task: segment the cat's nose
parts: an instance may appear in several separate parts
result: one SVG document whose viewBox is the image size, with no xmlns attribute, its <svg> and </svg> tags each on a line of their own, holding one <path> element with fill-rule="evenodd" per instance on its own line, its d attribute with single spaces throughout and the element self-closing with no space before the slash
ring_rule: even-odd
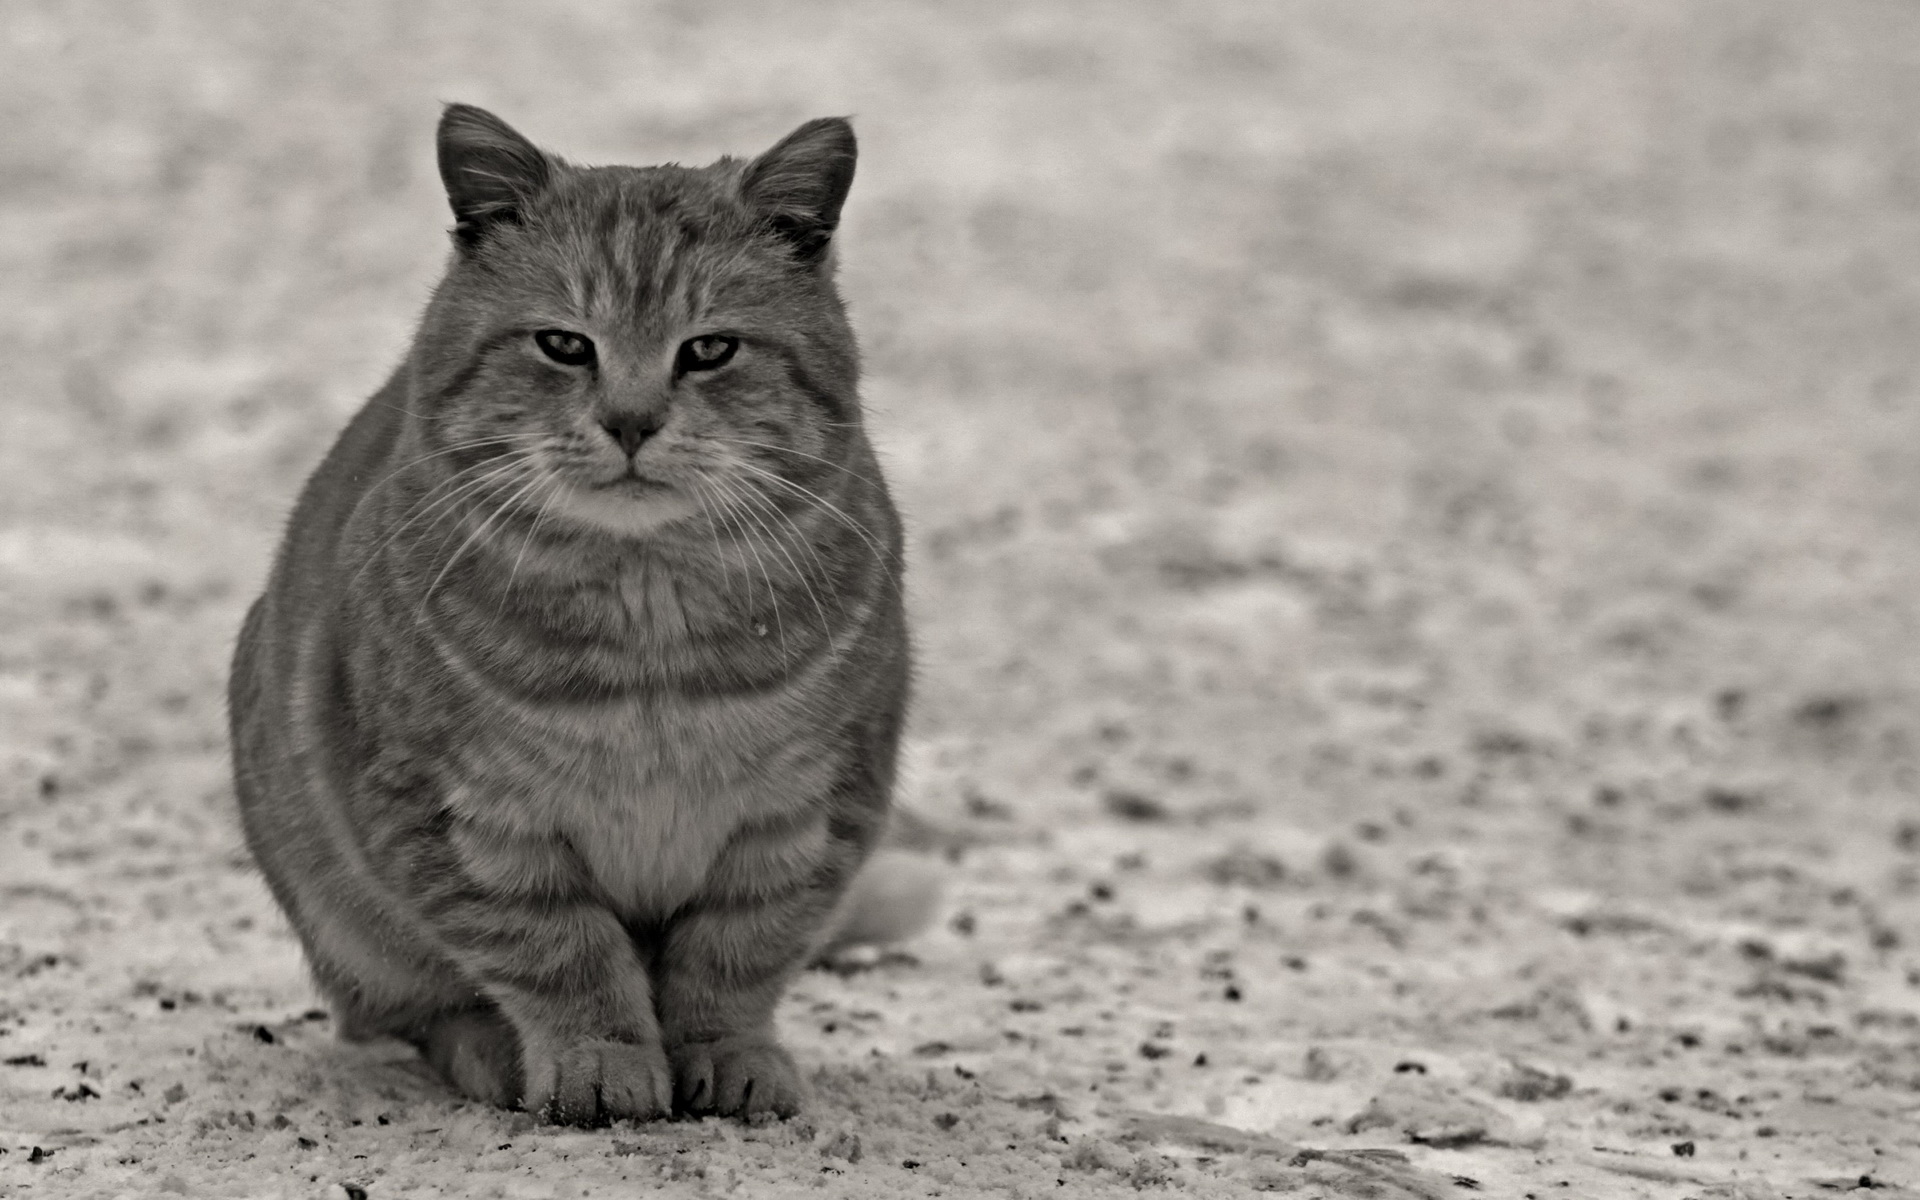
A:
<svg viewBox="0 0 1920 1200">
<path fill-rule="evenodd" d="M 664 414 L 648 411 L 617 413 L 602 419 L 601 425 L 603 429 L 623 450 L 630 457 L 664 425 Z"/>
</svg>

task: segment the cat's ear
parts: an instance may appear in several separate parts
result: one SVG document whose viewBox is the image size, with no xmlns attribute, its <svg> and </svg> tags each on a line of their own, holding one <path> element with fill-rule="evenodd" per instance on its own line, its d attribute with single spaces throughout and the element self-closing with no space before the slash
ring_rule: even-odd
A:
<svg viewBox="0 0 1920 1200">
<path fill-rule="evenodd" d="M 454 103 L 445 108 L 437 131 L 438 168 L 456 219 L 455 239 L 468 248 L 476 245 L 490 228 L 502 222 L 519 223 L 525 206 L 545 188 L 552 172 L 552 161 L 533 144 L 493 114 L 476 106 Z"/>
<path fill-rule="evenodd" d="M 802 261 L 819 262 L 824 258 L 854 176 L 857 147 L 852 127 L 845 118 L 819 118 L 802 125 L 746 167 L 742 183 L 744 197 L 774 231 L 791 243 Z"/>
</svg>

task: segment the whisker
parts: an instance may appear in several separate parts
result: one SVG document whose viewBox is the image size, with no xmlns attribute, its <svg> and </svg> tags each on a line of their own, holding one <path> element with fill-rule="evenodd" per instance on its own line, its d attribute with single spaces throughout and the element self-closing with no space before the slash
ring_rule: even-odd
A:
<svg viewBox="0 0 1920 1200">
<path fill-rule="evenodd" d="M 837 654 L 837 646 L 834 641 L 832 625 L 826 614 L 810 578 L 793 557 L 785 543 L 751 508 L 742 510 L 742 516 L 753 521 L 767 536 L 769 540 L 787 561 L 805 588 L 821 621 L 822 629 L 829 643 L 829 648 Z M 751 501 L 751 493 L 745 493 Z"/>
<path fill-rule="evenodd" d="M 826 458 L 793 448 L 775 444 L 750 441 L 734 438 L 716 438 L 712 440 L 726 444 L 759 448 L 798 456 L 823 464 L 870 485 L 878 486 L 878 482 L 843 465 Z"/>
<path fill-rule="evenodd" d="M 757 556 L 750 557 L 753 553 L 747 536 L 743 529 L 727 516 L 725 503 L 712 495 L 710 489 L 696 481 L 696 489 L 704 508 L 710 498 L 714 501 L 708 510 L 719 531 L 725 534 L 737 551 L 747 591 L 747 603 L 750 616 L 755 616 L 756 610 L 752 578 L 754 569 L 758 569 L 768 589 L 768 607 L 773 612 L 775 623 L 778 628 L 783 654 L 786 648 L 783 620 L 779 610 L 778 595 Z"/>
<path fill-rule="evenodd" d="M 811 559 L 823 581 L 834 578 L 834 572 L 814 545 L 813 540 L 795 518 L 783 510 L 769 498 L 743 486 L 742 491 L 747 500 L 758 507 L 772 518 L 783 522 L 795 532 L 800 549 Z M 836 593 L 836 602 L 844 615 L 845 609 L 844 602 Z"/>
<path fill-rule="evenodd" d="M 868 529 L 854 520 L 836 505 L 818 493 L 787 480 L 775 473 L 744 462 L 737 462 L 735 466 L 751 472 L 808 500 L 819 505 L 834 515 L 860 536 L 873 551 L 891 579 L 892 573 L 887 564 L 887 554 Z"/>
<path fill-rule="evenodd" d="M 735 543 L 736 551 L 741 549 L 730 528 L 724 526 L 716 510 L 712 495 L 702 481 L 697 478 L 691 481 L 695 498 L 705 515 L 708 527 L 716 538 L 724 534 Z M 754 603 L 750 575 L 747 579 L 747 603 L 750 610 Z M 725 558 L 720 556 L 719 562 L 723 575 L 730 575 L 732 571 Z M 742 549 L 740 565 L 744 566 L 745 557 Z"/>
<path fill-rule="evenodd" d="M 434 591 L 463 554 L 477 540 L 484 536 L 488 529 L 520 499 L 545 481 L 541 476 L 535 475 L 524 483 L 505 500 L 499 503 L 480 525 L 472 531 L 448 559 L 423 594 L 415 615 L 416 623 L 424 619 L 426 608 Z"/>
<path fill-rule="evenodd" d="M 452 444 L 419 456 L 394 468 L 384 477 L 368 488 L 369 493 L 376 490 L 392 480 L 406 470 L 426 461 L 467 450 L 495 444 L 509 444 L 521 440 L 521 434 L 491 436 Z"/>
<path fill-rule="evenodd" d="M 784 613 L 779 603 L 780 593 L 772 581 L 772 574 L 760 540 L 753 536 L 747 525 L 748 514 L 735 503 L 730 505 L 726 500 L 737 498 L 738 493 L 722 479 L 714 479 L 713 483 L 720 491 L 723 498 L 722 509 L 739 532 L 740 543 L 751 556 L 767 587 L 783 654 L 787 653 L 788 645 L 784 629 Z"/>
<path fill-rule="evenodd" d="M 727 519 L 726 514 L 733 511 L 724 503 L 716 503 L 716 510 L 744 555 L 750 555 L 754 565 L 759 571 L 767 587 L 769 595 L 769 606 L 772 610 L 783 658 L 788 652 L 788 644 L 785 636 L 783 615 L 780 608 L 778 591 L 774 586 L 764 560 L 746 532 L 744 525 L 738 525 Z M 731 489 L 726 489 L 719 479 L 707 479 L 708 483 L 723 490 L 722 495 L 732 495 Z M 751 585 L 749 576 L 749 602 L 751 605 Z"/>
<path fill-rule="evenodd" d="M 812 543 L 805 530 L 788 514 L 779 509 L 770 499 L 743 487 L 742 494 L 748 502 L 771 519 L 785 523 L 796 535 L 800 546 L 818 569 L 823 582 L 832 579 L 833 573 Z M 769 536 L 775 539 L 776 545 L 787 558 L 811 596 L 825 626 L 827 620 L 808 573 L 799 566 L 788 551 L 787 543 L 769 530 Z M 844 600 L 835 593 L 836 603 L 842 614 L 846 612 Z M 827 625 L 831 642 L 831 626 Z"/>
<path fill-rule="evenodd" d="M 465 468 L 437 484 L 415 502 L 402 522 L 397 526 L 372 550 L 349 582 L 351 587 L 393 542 L 409 529 L 424 520 L 436 509 L 443 509 L 474 493 L 482 490 L 495 479 L 534 457 L 534 451 L 528 450 L 501 463 L 491 460 Z M 452 490 L 423 509 L 419 506 L 442 489 L 452 485 Z M 466 474 L 484 467 L 492 468 L 473 478 L 462 479 Z M 430 522 L 436 526 L 448 513 L 444 511 Z"/>
<path fill-rule="evenodd" d="M 558 479 L 548 479 L 548 486 L 537 507 L 534 519 L 511 568 L 505 588 L 505 592 L 511 592 L 520 565 L 546 518 L 550 504 L 558 495 L 563 484 Z"/>
</svg>

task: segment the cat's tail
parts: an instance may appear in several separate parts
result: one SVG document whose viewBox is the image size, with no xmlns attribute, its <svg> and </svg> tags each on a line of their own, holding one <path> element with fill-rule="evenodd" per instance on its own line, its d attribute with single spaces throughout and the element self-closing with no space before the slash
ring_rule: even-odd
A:
<svg viewBox="0 0 1920 1200">
<path fill-rule="evenodd" d="M 826 960 L 854 946 L 883 945 L 908 939 L 929 927 L 937 917 L 944 891 L 944 864 L 928 854 L 887 846 L 876 851 L 859 872 L 829 922 L 814 957 Z"/>
<path fill-rule="evenodd" d="M 937 917 L 946 889 L 947 861 L 955 858 L 964 841 L 910 809 L 894 808 L 882 843 L 857 875 L 822 934 L 814 960 L 828 959 L 855 946 L 878 946 L 906 940 L 927 929 Z"/>
</svg>

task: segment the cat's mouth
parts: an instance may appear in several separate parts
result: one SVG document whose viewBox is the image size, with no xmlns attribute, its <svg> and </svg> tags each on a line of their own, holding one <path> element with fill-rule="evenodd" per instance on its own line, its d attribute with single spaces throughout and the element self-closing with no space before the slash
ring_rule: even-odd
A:
<svg viewBox="0 0 1920 1200">
<path fill-rule="evenodd" d="M 582 481 L 575 486 L 561 489 L 555 498 L 558 509 L 577 521 L 617 535 L 629 537 L 644 536 L 666 524 L 689 517 L 699 510 L 682 487 L 650 475 L 644 475 L 629 469 L 617 475 L 596 481 Z"/>
<path fill-rule="evenodd" d="M 609 480 L 594 484 L 593 489 L 598 492 L 639 497 L 657 495 L 674 490 L 671 483 L 638 473 L 630 464 L 625 472 Z"/>
</svg>

